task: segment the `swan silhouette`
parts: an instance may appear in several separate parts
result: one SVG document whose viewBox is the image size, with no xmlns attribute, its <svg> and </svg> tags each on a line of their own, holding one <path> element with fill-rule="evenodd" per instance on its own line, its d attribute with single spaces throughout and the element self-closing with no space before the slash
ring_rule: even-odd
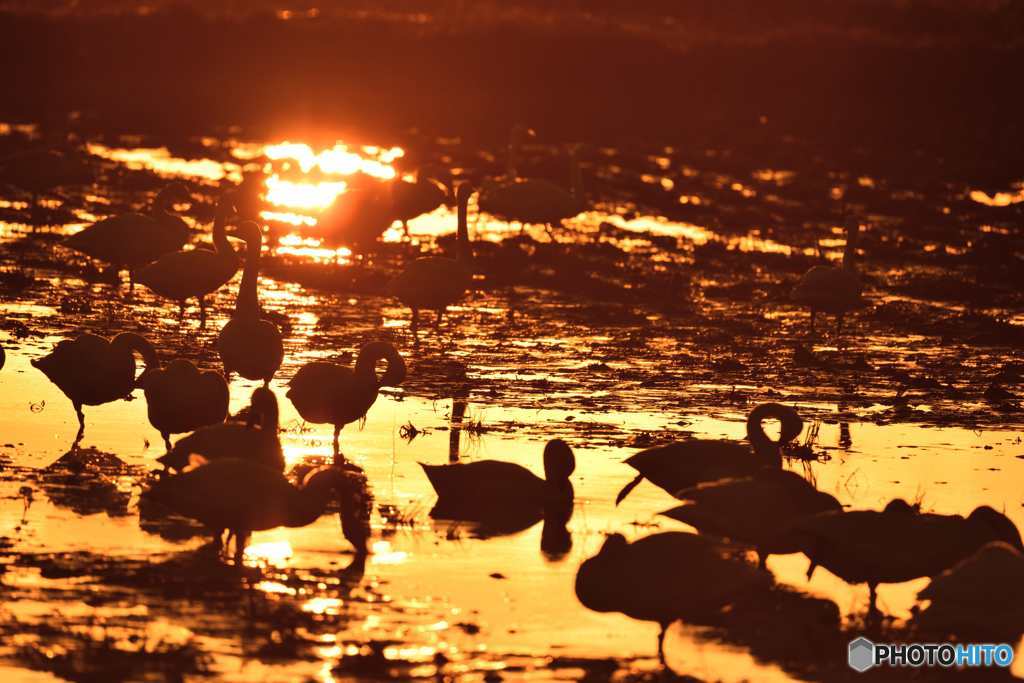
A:
<svg viewBox="0 0 1024 683">
<path fill-rule="evenodd" d="M 325 511 L 332 499 L 337 500 L 340 507 L 343 534 L 359 555 L 366 555 L 369 531 L 367 504 L 369 500 L 365 479 L 348 469 L 338 466 L 322 467 L 307 474 L 301 487 L 294 486 L 281 472 L 240 459 L 219 459 L 181 474 L 165 477 L 153 484 L 145 496 L 179 514 L 198 520 L 215 532 L 215 539 L 218 543 L 225 529 L 235 538 L 235 560 L 240 563 L 250 532 L 281 527 L 303 527 L 317 520 Z"/>
<path fill-rule="evenodd" d="M 514 129 L 513 141 L 510 145 L 509 177 L 504 183 L 487 183 L 482 187 L 479 202 L 480 210 L 503 220 L 518 221 L 524 224 L 539 224 L 549 226 L 559 224 L 565 219 L 574 217 L 586 209 L 586 203 L 578 158 L 578 149 L 572 148 L 569 153 L 571 190 L 567 190 L 552 182 L 541 179 L 521 179 L 516 176 L 516 167 L 518 152 L 517 134 Z"/>
<path fill-rule="evenodd" d="M 391 198 L 391 192 L 384 183 L 374 182 L 358 187 L 352 187 L 340 195 L 336 199 L 319 217 L 317 227 L 318 232 L 328 243 L 348 246 L 357 251 L 366 251 L 396 220 Z"/>
<path fill-rule="evenodd" d="M 229 394 L 227 382 L 219 372 L 201 371 L 190 361 L 183 359 L 176 359 L 163 368 L 146 369 L 136 382 L 143 390 L 146 398 L 149 421 L 162 435 L 168 452 L 172 450 L 170 435 L 192 431 L 205 426 L 223 423 L 228 415 Z"/>
<path fill-rule="evenodd" d="M 98 221 L 66 239 L 63 245 L 93 258 L 109 263 L 116 272 L 127 268 L 129 275 L 130 291 L 134 289 L 134 272 L 164 255 L 181 249 L 188 241 L 189 231 L 187 224 L 172 212 L 174 204 L 191 202 L 192 198 L 187 188 L 179 183 L 171 183 L 156 195 L 149 213 L 129 213 L 117 215 Z"/>
<path fill-rule="evenodd" d="M 745 561 L 731 557 L 728 548 L 705 537 L 679 532 L 653 534 L 629 544 L 621 534 L 609 535 L 598 554 L 584 561 L 579 567 L 575 582 L 576 596 L 586 608 L 599 612 L 621 612 L 634 619 L 653 621 L 659 623 L 658 659 L 664 666 L 664 639 L 668 625 L 680 618 L 702 619 L 712 616 L 725 607 L 771 584 L 770 576 Z"/>
<path fill-rule="evenodd" d="M 448 191 L 445 185 L 431 176 L 427 169 L 421 169 L 414 181 L 397 179 L 391 184 L 392 219 L 401 221 L 404 231 L 408 236 L 408 221 L 433 211 L 444 204 L 448 198 Z"/>
<path fill-rule="evenodd" d="M 817 490 L 802 477 L 793 472 L 766 468 L 749 477 L 706 483 L 674 493 L 676 497 L 690 502 L 660 514 L 690 525 L 702 532 L 753 545 L 758 550 L 759 568 L 764 569 L 767 555 L 799 552 L 801 548 L 786 536 L 788 528 L 799 519 L 822 512 L 842 510 L 841 504 L 832 496 Z"/>
<path fill-rule="evenodd" d="M 78 418 L 79 428 L 75 441 L 76 445 L 82 439 L 85 430 L 84 405 L 100 405 L 120 399 L 128 399 L 136 385 L 134 353 L 138 352 L 145 362 L 144 374 L 160 366 L 155 349 L 144 337 L 134 333 L 122 333 L 110 340 L 88 333 L 83 333 L 75 338 L 59 342 L 50 354 L 31 361 L 32 365 L 38 369 L 71 400 Z"/>
<path fill-rule="evenodd" d="M 457 189 L 457 221 L 456 259 L 440 256 L 421 257 L 415 260 L 394 280 L 391 287 L 392 291 L 402 303 L 410 307 L 412 311 L 412 328 L 414 332 L 418 329 L 420 309 L 435 310 L 437 315 L 436 322 L 438 326 L 447 307 L 459 301 L 472 284 L 473 270 L 472 266 L 473 260 L 468 234 L 468 203 L 474 189 L 466 183 Z"/>
<path fill-rule="evenodd" d="M 262 380 L 267 386 L 283 361 L 284 353 L 281 333 L 275 324 L 261 318 L 262 312 L 258 297 L 258 276 L 262 238 L 259 226 L 250 220 L 237 225 L 234 234 L 246 241 L 245 264 L 233 315 L 221 331 L 217 341 L 217 348 L 223 363 L 225 376 L 229 378 L 234 371 L 248 380 Z"/>
<path fill-rule="evenodd" d="M 406 374 L 405 361 L 390 342 L 377 341 L 364 345 L 360 350 L 354 368 L 348 368 L 331 362 L 315 361 L 304 365 L 290 381 L 287 396 L 305 421 L 317 424 L 332 424 L 334 428 L 333 446 L 335 455 L 339 455 L 339 437 L 342 426 L 363 418 L 376 400 L 381 387 L 400 385 Z M 384 372 L 378 379 L 375 367 L 379 360 L 385 360 L 387 364 Z"/>
<path fill-rule="evenodd" d="M 208 461 L 231 458 L 241 459 L 279 471 L 284 471 L 285 463 L 279 436 L 279 410 L 277 400 L 272 390 L 266 387 L 258 387 L 252 394 L 246 423 L 229 422 L 204 426 L 176 442 L 168 453 L 156 459 L 167 467 L 178 471 L 183 470 L 190 464 L 192 455 L 198 455 Z"/>
<path fill-rule="evenodd" d="M 811 562 L 807 574 L 809 579 L 819 564 L 850 584 L 868 583 L 870 595 L 870 613 L 877 612 L 877 586 L 881 583 L 898 583 L 921 577 L 934 576 L 958 563 L 989 541 L 1004 541 L 1019 549 L 1023 548 L 1019 532 L 1007 517 L 987 506 L 978 507 L 967 517 L 919 512 L 903 500 L 894 499 L 881 511 L 865 510 L 824 512 L 795 522 L 791 530 L 793 537 L 789 542 L 797 544 Z"/>
<path fill-rule="evenodd" d="M 671 493 L 695 486 L 700 483 L 725 478 L 753 475 L 763 467 L 781 467 L 780 446 L 796 438 L 802 431 L 803 423 L 794 409 L 777 403 L 766 403 L 753 408 L 746 422 L 747 438 L 751 446 L 728 440 L 691 439 L 642 450 L 624 461 L 638 471 L 638 475 L 620 491 L 616 499 L 616 506 L 641 482 L 645 479 Z M 781 424 L 779 441 L 774 441 L 764 433 L 763 422 L 770 418 L 778 419 Z"/>
<path fill-rule="evenodd" d="M 855 220 L 848 220 L 847 237 L 842 267 L 817 265 L 808 270 L 801 278 L 794 290 L 792 297 L 794 301 L 807 305 L 810 309 L 810 334 L 814 334 L 815 320 L 818 311 L 833 314 L 837 316 L 837 336 L 841 334 L 844 315 L 850 311 L 863 306 L 862 290 L 863 286 L 857 271 L 855 261 L 860 228 L 859 223 Z"/>
<path fill-rule="evenodd" d="M 224 193 L 219 201 L 212 229 L 214 249 L 198 248 L 167 253 L 137 272 L 136 279 L 160 296 L 177 302 L 182 318 L 188 298 L 197 298 L 201 312 L 201 326 L 206 326 L 206 296 L 216 291 L 232 279 L 239 269 L 240 260 L 227 239 L 226 226 L 234 212 L 229 193 Z"/>
<path fill-rule="evenodd" d="M 553 439 L 546 444 L 543 455 L 545 475 L 543 479 L 518 464 L 494 460 L 486 460 L 462 464 L 431 465 L 420 463 L 439 500 L 430 514 L 433 518 L 473 521 L 501 527 L 506 520 L 511 521 L 523 518 L 538 520 L 555 507 L 568 507 L 571 511 L 574 495 L 573 487 L 569 479 L 575 468 L 575 457 L 569 445 L 561 439 Z"/>
<path fill-rule="evenodd" d="M 917 599 L 930 601 L 929 605 L 915 616 L 914 624 L 919 630 L 938 635 L 970 636 L 982 640 L 1012 641 L 1024 631 L 1024 554 L 1012 545 L 999 541 L 986 544 L 975 553 L 931 580 L 930 584 L 918 593 Z"/>
</svg>

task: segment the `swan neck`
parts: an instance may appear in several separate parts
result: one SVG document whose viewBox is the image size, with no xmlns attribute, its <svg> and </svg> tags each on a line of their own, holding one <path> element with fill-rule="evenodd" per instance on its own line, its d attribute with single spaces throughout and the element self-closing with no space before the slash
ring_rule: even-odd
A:
<svg viewBox="0 0 1024 683">
<path fill-rule="evenodd" d="M 226 232 L 226 217 L 222 215 L 219 210 L 215 216 L 212 232 L 213 243 L 218 254 L 229 254 L 234 255 L 235 253 L 228 240 Z"/>
<path fill-rule="evenodd" d="M 843 254 L 842 266 L 845 270 L 852 271 L 856 271 L 856 251 L 859 234 L 859 225 L 854 225 L 848 229 L 846 243 Z"/>
<path fill-rule="evenodd" d="M 258 297 L 258 274 L 261 255 L 262 241 L 258 232 L 246 240 L 245 261 L 242 277 L 236 302 L 235 315 L 240 316 L 249 316 L 258 318 L 260 313 Z"/>
<path fill-rule="evenodd" d="M 398 386 L 405 377 L 406 369 L 404 361 L 399 353 L 389 342 L 373 342 L 363 347 L 360 352 L 355 365 L 355 373 L 361 376 L 371 378 L 378 388 L 385 386 Z M 383 374 L 378 378 L 376 374 L 375 365 L 380 360 L 385 360 L 387 365 Z"/>
<path fill-rule="evenodd" d="M 115 338 L 113 345 L 124 349 L 130 353 L 138 353 L 142 358 L 145 366 L 143 372 L 147 370 L 154 370 L 159 368 L 159 360 L 155 349 L 149 341 L 140 335 L 133 333 L 122 333 Z"/>
<path fill-rule="evenodd" d="M 574 151 L 570 153 L 570 181 L 571 193 L 574 198 L 581 201 L 584 195 L 584 190 L 582 172 L 580 167 L 577 153 Z"/>
<path fill-rule="evenodd" d="M 506 173 L 508 182 L 515 182 L 518 178 L 518 168 L 521 144 L 522 133 L 518 128 L 514 128 L 511 134 L 508 149 L 507 166 Z"/>
<path fill-rule="evenodd" d="M 468 262 L 472 257 L 468 229 L 468 205 L 472 190 L 466 185 L 460 187 L 457 193 L 457 247 L 456 251 L 457 259 L 461 262 Z"/>
</svg>

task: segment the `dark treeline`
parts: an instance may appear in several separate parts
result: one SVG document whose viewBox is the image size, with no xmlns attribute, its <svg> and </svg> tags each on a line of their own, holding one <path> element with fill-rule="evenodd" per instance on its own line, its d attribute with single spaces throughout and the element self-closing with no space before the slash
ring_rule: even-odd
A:
<svg viewBox="0 0 1024 683">
<path fill-rule="evenodd" d="M 997 183 L 1019 176 L 1023 136 L 1019 80 L 1024 49 L 1004 41 L 952 40 L 867 39 L 850 19 L 846 33 L 824 30 L 760 35 L 758 40 L 675 42 L 638 30 L 540 29 L 529 24 L 464 22 L 474 3 L 441 3 L 452 22 L 395 21 L 391 15 L 282 21 L 267 12 L 232 17 L 200 15 L 182 6 L 154 14 L 94 14 L 73 17 L 18 13 L 0 15 L 0 58 L 5 74 L 0 112 L 4 118 L 64 124 L 69 111 L 79 112 L 79 125 L 100 129 L 182 135 L 216 131 L 238 124 L 251 134 L 307 134 L 316 129 L 384 134 L 415 126 L 427 132 L 501 141 L 514 121 L 530 122 L 549 140 L 590 140 L 610 144 L 623 140 L 778 149 L 787 136 L 811 142 L 829 156 L 880 155 L 926 174 L 944 161 L 964 175 Z M 808 27 L 827 11 L 869 13 L 877 7 L 905 21 L 917 10 L 934 24 L 966 12 L 953 2 L 778 2 L 683 2 L 691 13 L 706 15 L 705 23 L 763 25 L 793 26 L 802 6 Z M 993 3 L 987 11 L 973 10 L 971 23 L 956 35 L 967 36 L 1011 9 Z M 624 1 L 600 0 L 587 6 L 591 13 L 624 11 Z M 672 3 L 654 0 L 641 9 L 649 14 Z"/>
</svg>

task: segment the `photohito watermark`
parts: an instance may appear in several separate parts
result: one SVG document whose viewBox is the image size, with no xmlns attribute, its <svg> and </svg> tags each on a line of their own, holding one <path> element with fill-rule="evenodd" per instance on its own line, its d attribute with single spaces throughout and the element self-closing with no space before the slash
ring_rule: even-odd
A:
<svg viewBox="0 0 1024 683">
<path fill-rule="evenodd" d="M 904 667 L 1009 667 L 1014 659 L 1014 650 L 1009 644 L 949 643 L 875 643 L 862 636 L 850 641 L 848 648 L 848 664 L 854 670 L 862 673 L 877 666 Z"/>
</svg>

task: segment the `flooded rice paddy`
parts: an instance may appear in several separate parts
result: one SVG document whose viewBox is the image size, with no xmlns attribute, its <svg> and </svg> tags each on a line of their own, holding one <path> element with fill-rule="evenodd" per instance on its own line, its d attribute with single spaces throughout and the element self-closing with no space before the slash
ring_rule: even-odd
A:
<svg viewBox="0 0 1024 683">
<path fill-rule="evenodd" d="M 591 208 L 554 230 L 504 223 L 469 207 L 477 286 L 436 331 L 428 325 L 414 337 L 408 310 L 387 294 L 387 283 L 409 257 L 450 247 L 456 219 L 450 206 L 392 228 L 368 255 L 323 243 L 316 235 L 317 216 L 356 184 L 390 179 L 434 163 L 477 185 L 502 172 L 504 150 L 471 149 L 456 139 L 360 142 L 251 141 L 227 134 L 174 143 L 129 136 L 84 141 L 97 182 L 47 198 L 33 218 L 28 197 L 8 188 L 0 198 L 0 341 L 8 356 L 0 376 L 0 672 L 4 680 L 338 680 L 422 678 L 480 680 L 635 680 L 659 676 L 654 624 L 584 609 L 572 590 L 577 567 L 614 531 L 630 539 L 683 526 L 659 515 L 674 499 L 646 482 L 616 508 L 615 494 L 635 473 L 621 461 L 639 448 L 690 436 L 742 438 L 748 409 L 768 399 L 797 407 L 805 420 L 804 449 L 785 463 L 852 508 L 879 508 L 898 496 L 929 511 L 964 514 L 989 504 L 1024 528 L 1021 374 L 1024 369 L 1024 300 L 1017 186 L 994 191 L 903 175 L 876 178 L 797 154 L 785 168 L 720 149 L 584 147 L 581 156 Z M 101 217 L 143 205 L 168 179 L 186 180 L 197 201 L 182 208 L 198 239 L 208 241 L 213 204 L 221 188 L 241 183 L 247 211 L 268 227 L 259 296 L 285 336 L 285 363 L 275 380 L 287 467 L 330 460 L 331 426 L 304 424 L 283 392 L 298 367 L 314 358 L 351 362 L 362 343 L 382 338 L 394 342 L 409 364 L 409 378 L 375 403 L 364 422 L 342 430 L 341 451 L 366 472 L 374 500 L 372 554 L 356 561 L 332 514 L 305 528 L 256 532 L 241 570 L 220 561 L 197 529 L 149 520 L 138 502 L 164 448 L 141 399 L 86 408 L 86 438 L 72 449 L 78 424 L 69 401 L 29 363 L 77 331 L 144 333 L 165 360 L 179 356 L 218 369 L 214 342 L 233 305 L 237 279 L 215 296 L 207 328 L 138 285 L 134 291 L 58 241 Z M 879 588 L 884 624 L 864 624 L 868 593 L 819 569 L 809 582 L 803 554 L 770 558 L 780 597 L 762 620 L 672 625 L 665 645 L 669 667 L 703 681 L 847 679 L 846 641 L 868 628 L 899 638 L 925 580 Z M 419 464 L 501 458 L 540 472 L 542 446 L 553 435 L 569 441 L 577 455 L 575 512 L 564 529 L 541 523 L 503 535 L 429 517 L 434 493 Z M 789 301 L 789 291 L 809 265 L 841 255 L 847 213 L 864 225 L 859 259 L 870 305 L 853 315 L 838 338 L 831 317 L 809 338 L 806 311 Z M 562 148 L 531 144 L 519 172 L 568 184 L 568 161 Z M 33 127 L 3 125 L 4 148 L 38 145 Z M 236 378 L 231 385 L 231 412 L 245 407 L 256 384 Z"/>
</svg>

